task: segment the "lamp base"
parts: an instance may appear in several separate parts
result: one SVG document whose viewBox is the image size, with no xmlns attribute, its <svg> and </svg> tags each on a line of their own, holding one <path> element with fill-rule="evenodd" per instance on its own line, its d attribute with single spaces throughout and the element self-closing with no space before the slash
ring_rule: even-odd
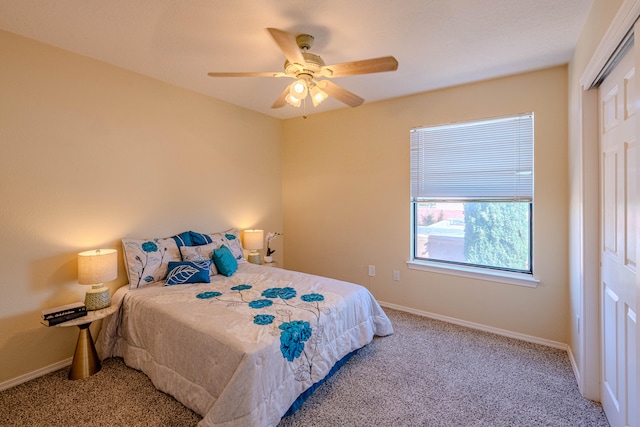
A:
<svg viewBox="0 0 640 427">
<path fill-rule="evenodd" d="M 91 290 L 87 291 L 85 298 L 85 303 L 86 309 L 90 311 L 102 309 L 110 306 L 111 302 L 110 289 L 101 285 L 94 285 Z"/>
<path fill-rule="evenodd" d="M 252 254 L 254 253 L 250 253 L 247 258 L 248 262 L 251 263 L 260 265 L 261 263 L 260 258 L 260 254 L 258 253 Z"/>
</svg>

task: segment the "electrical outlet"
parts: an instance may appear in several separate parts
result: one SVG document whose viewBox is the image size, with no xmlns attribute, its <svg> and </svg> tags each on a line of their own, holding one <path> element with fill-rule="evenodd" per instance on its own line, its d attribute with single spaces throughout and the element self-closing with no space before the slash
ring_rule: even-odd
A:
<svg viewBox="0 0 640 427">
<path fill-rule="evenodd" d="M 368 274 L 370 277 L 374 277 L 376 273 L 374 265 L 369 265 L 368 268 Z"/>
<path fill-rule="evenodd" d="M 400 271 L 398 270 L 393 270 L 393 280 L 396 281 L 400 281 Z"/>
</svg>

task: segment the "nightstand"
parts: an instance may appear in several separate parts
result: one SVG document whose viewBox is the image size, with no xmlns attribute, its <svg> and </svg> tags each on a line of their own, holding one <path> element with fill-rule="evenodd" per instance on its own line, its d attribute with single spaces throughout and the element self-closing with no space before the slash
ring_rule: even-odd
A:
<svg viewBox="0 0 640 427">
<path fill-rule="evenodd" d="M 117 311 L 118 307 L 116 304 L 103 309 L 92 311 L 88 311 L 86 316 L 70 320 L 53 326 L 54 327 L 63 327 L 78 326 L 79 330 L 79 334 L 69 376 L 69 379 L 73 380 L 86 378 L 100 371 L 101 365 L 89 328 L 92 322 L 99 320 Z"/>
<path fill-rule="evenodd" d="M 276 261 L 275 261 L 268 263 L 265 262 L 261 265 L 269 267 L 281 268 L 279 263 Z"/>
</svg>

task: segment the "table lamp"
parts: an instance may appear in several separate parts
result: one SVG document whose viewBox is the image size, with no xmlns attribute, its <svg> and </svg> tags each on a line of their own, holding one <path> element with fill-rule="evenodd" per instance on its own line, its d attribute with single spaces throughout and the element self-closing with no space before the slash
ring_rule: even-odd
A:
<svg viewBox="0 0 640 427">
<path fill-rule="evenodd" d="M 85 305 L 88 310 L 97 310 L 108 307 L 111 303 L 110 293 L 110 289 L 104 286 L 103 282 L 111 281 L 117 278 L 117 251 L 114 249 L 98 249 L 78 253 L 78 283 L 85 285 L 92 285 L 92 289 L 87 292 L 85 298 Z"/>
<path fill-rule="evenodd" d="M 260 259 L 260 255 L 258 251 L 263 248 L 264 233 L 263 230 L 244 230 L 244 248 L 250 250 L 248 257 L 248 262 L 256 264 L 261 264 Z"/>
</svg>

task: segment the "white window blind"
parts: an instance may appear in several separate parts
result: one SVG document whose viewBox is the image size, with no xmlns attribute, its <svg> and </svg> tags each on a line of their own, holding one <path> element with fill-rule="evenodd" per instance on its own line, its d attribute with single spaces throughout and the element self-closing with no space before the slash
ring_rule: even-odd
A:
<svg viewBox="0 0 640 427">
<path fill-rule="evenodd" d="M 412 129 L 410 134 L 411 152 L 411 201 L 451 200 L 484 201 L 533 201 L 533 112 L 515 116 L 462 123 Z"/>
</svg>

